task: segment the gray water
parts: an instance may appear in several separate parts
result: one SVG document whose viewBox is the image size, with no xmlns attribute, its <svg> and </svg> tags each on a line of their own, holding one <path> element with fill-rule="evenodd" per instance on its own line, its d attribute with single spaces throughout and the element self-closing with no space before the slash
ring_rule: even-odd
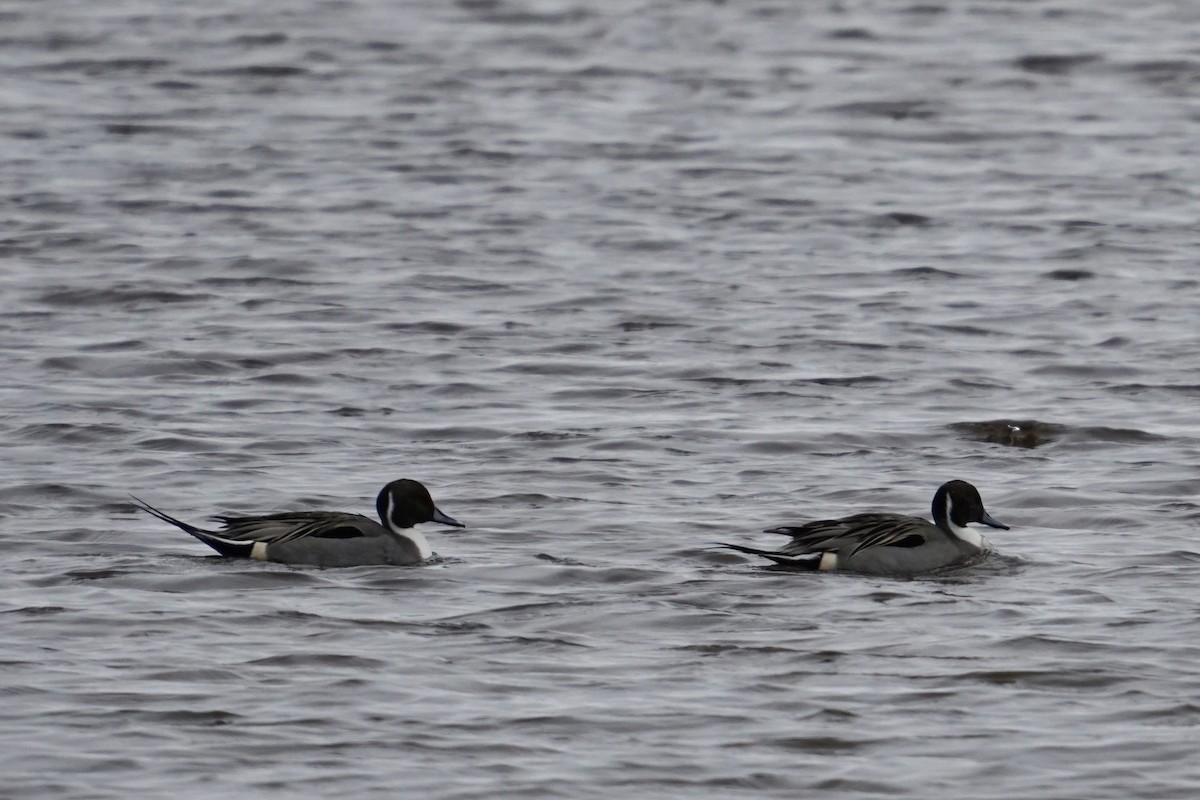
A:
<svg viewBox="0 0 1200 800">
<path fill-rule="evenodd" d="M 804 3 L 572 2 L 19 2 L 0 2 L 0 410 L 1 795 L 6 798 L 342 797 L 347 798 L 1194 798 L 1200 790 L 1199 505 L 1200 12 L 1192 3 L 1055 2 Z M 329 508 L 370 512 L 380 485 L 417 477 L 467 530 L 427 529 L 440 561 L 427 567 L 324 570 L 221 559 L 184 534 L 134 510 L 129 493 L 197 523 L 214 513 Z M 986 564 L 937 578 L 906 580 L 781 572 L 710 543 L 779 544 L 763 527 L 875 509 L 927 515 L 934 488 L 949 477 L 970 480 L 1003 523 Z"/>
</svg>

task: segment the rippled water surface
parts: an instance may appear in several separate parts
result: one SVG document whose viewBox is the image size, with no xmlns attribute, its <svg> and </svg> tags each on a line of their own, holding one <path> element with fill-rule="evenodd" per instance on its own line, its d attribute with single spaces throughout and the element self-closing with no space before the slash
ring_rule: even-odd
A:
<svg viewBox="0 0 1200 800">
<path fill-rule="evenodd" d="M 752 797 L 1194 798 L 1200 789 L 1199 505 L 1200 12 L 1188 4 L 1053 1 L 948 3 L 396 2 L 36 3 L 0 0 L 0 312 L 0 521 L 6 557 L 0 575 L 3 797 L 687 798 Z M 226 560 L 132 507 L 130 492 L 197 523 L 212 513 L 332 508 L 370 512 L 378 487 L 396 477 L 418 477 L 466 528 L 427 531 L 442 560 L 428 567 L 325 570 Z M 1003 530 L 987 563 L 938 578 L 903 580 L 780 572 L 710 543 L 770 544 L 763 527 L 872 509 L 926 514 L 935 487 L 952 476 L 976 483 Z"/>
</svg>

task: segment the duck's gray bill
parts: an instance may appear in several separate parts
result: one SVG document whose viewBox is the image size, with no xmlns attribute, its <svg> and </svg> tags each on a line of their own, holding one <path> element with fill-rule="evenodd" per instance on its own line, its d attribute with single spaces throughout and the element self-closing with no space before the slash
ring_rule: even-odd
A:
<svg viewBox="0 0 1200 800">
<path fill-rule="evenodd" d="M 984 512 L 980 520 L 984 524 L 997 529 L 1009 530 L 1009 526 L 1003 524 L 991 517 L 988 513 Z"/>
<path fill-rule="evenodd" d="M 465 525 L 450 517 L 435 507 L 434 512 L 432 517 L 432 521 L 442 524 L 456 527 L 465 528 Z"/>
</svg>

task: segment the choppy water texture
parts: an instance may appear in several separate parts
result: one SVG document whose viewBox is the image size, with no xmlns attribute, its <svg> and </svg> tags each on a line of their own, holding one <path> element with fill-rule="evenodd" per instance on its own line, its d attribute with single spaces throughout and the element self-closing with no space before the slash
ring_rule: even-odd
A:
<svg viewBox="0 0 1200 800">
<path fill-rule="evenodd" d="M 948 3 L 411 2 L 0 3 L 0 55 L 2 514 L 0 766 L 4 797 L 684 798 L 753 797 L 1194 798 L 1200 786 L 1200 619 L 1198 522 L 1200 21 L 1191 4 L 1053 1 Z M 194 522 L 212 514 L 326 507 L 369 512 L 378 487 L 394 477 L 418 477 L 467 529 L 428 531 L 443 561 L 427 568 L 313 569 L 227 561 L 129 505 L 129 492 Z M 954 476 L 977 484 L 992 514 L 1010 525 L 987 564 L 943 578 L 907 581 L 777 572 L 709 542 L 772 543 L 762 527 L 871 509 L 925 514 L 936 485 Z"/>
</svg>

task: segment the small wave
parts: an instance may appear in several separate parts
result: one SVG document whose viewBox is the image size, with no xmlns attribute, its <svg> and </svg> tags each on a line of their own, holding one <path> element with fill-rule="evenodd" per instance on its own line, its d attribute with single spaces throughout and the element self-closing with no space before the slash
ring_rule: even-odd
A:
<svg viewBox="0 0 1200 800">
<path fill-rule="evenodd" d="M 1059 55 L 1049 54 L 1036 54 L 1024 56 L 1017 59 L 1014 64 L 1017 68 L 1027 72 L 1048 75 L 1060 75 L 1075 71 L 1081 67 L 1093 64 L 1101 60 L 1100 55 L 1088 53 Z"/>
<path fill-rule="evenodd" d="M 575 431 L 528 431 L 520 433 L 512 434 L 510 438 L 518 440 L 540 443 L 572 441 L 591 438 L 592 434 Z"/>
<path fill-rule="evenodd" d="M 123 426 L 106 423 L 42 423 L 21 427 L 15 433 L 14 438 L 62 444 L 88 444 L 124 438 L 133 431 Z"/>
<path fill-rule="evenodd" d="M 629 320 L 618 323 L 616 327 L 625 332 L 637 332 L 654 330 L 664 328 L 678 328 L 689 327 L 683 323 L 674 321 L 647 319 Z"/>
<path fill-rule="evenodd" d="M 387 667 L 389 663 L 382 660 L 347 654 L 327 653 L 289 653 L 250 660 L 244 663 L 248 665 L 261 666 L 296 667 L 300 666 L 307 667 L 332 667 L 364 669 L 377 669 Z"/>
<path fill-rule="evenodd" d="M 1089 270 L 1081 269 L 1057 269 L 1046 273 L 1042 276 L 1053 280 L 1075 282 L 1090 279 L 1096 277 L 1095 273 Z"/>
<path fill-rule="evenodd" d="M 897 211 L 875 216 L 870 218 L 870 224 L 875 227 L 929 227 L 935 222 L 931 217 L 921 214 L 910 212 L 901 212 Z"/>
<path fill-rule="evenodd" d="M 926 266 L 902 268 L 891 270 L 891 274 L 900 277 L 918 277 L 922 278 L 931 277 L 955 279 L 963 277 L 962 273 Z"/>
<path fill-rule="evenodd" d="M 1047 670 L 1025 669 L 995 670 L 982 670 L 963 673 L 956 676 L 956 680 L 974 681 L 996 685 L 1014 685 L 1052 689 L 1075 688 L 1106 688 L 1121 684 L 1128 680 L 1125 676 L 1117 675 L 1097 669 L 1086 669 L 1078 668 L 1067 670 L 1056 668 Z"/>
<path fill-rule="evenodd" d="M 198 70 L 197 74 L 211 76 L 262 78 L 283 78 L 301 76 L 309 74 L 309 70 L 303 67 L 284 65 L 258 64 L 252 64 L 243 66 Z"/>
<path fill-rule="evenodd" d="M 159 58 L 116 57 L 103 59 L 73 59 L 39 65 L 35 70 L 45 72 L 79 72 L 89 76 L 102 76 L 132 73 L 147 73 L 162 69 L 171 65 L 171 61 Z M 81 45 L 87 40 L 78 40 Z"/>
<path fill-rule="evenodd" d="M 938 116 L 940 110 L 935 104 L 924 100 L 879 100 L 848 103 L 830 107 L 823 110 L 846 115 L 864 117 L 879 117 L 896 120 L 911 119 L 928 119 Z"/>
<path fill-rule="evenodd" d="M 37 298 L 39 302 L 58 307 L 70 307 L 93 308 L 97 306 L 126 306 L 138 304 L 158 304 L 198 302 L 212 299 L 212 295 L 205 293 L 179 292 L 166 290 L 125 287 L 107 287 L 105 288 L 59 288 L 45 292 Z"/>
</svg>

